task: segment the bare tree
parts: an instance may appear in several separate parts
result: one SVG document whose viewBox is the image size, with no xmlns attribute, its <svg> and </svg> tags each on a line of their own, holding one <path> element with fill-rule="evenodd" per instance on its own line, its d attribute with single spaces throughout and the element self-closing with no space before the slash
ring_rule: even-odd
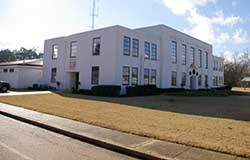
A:
<svg viewBox="0 0 250 160">
<path fill-rule="evenodd" d="M 232 61 L 225 61 L 224 67 L 225 83 L 225 84 L 235 86 L 239 86 L 241 81 L 244 77 L 250 76 L 250 53 L 247 51 L 242 54 L 236 53 L 235 53 L 233 57 Z"/>
</svg>

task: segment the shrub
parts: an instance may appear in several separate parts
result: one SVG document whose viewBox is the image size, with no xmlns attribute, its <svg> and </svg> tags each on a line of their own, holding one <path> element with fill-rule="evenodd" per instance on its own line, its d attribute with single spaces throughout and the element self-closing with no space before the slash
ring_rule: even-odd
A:
<svg viewBox="0 0 250 160">
<path fill-rule="evenodd" d="M 91 90 L 83 89 L 79 89 L 78 92 L 79 94 L 86 95 L 92 95 Z"/>
<path fill-rule="evenodd" d="M 225 88 L 223 89 L 228 90 L 232 90 L 233 87 L 231 85 L 227 85 L 223 87 Z"/>
<path fill-rule="evenodd" d="M 127 96 L 140 96 L 155 95 L 160 93 L 160 89 L 157 88 L 156 85 L 137 85 L 139 86 L 130 87 L 126 87 L 126 92 Z"/>
<path fill-rule="evenodd" d="M 91 91 L 93 95 L 98 96 L 114 97 L 116 97 L 120 96 L 121 86 L 113 85 L 97 85 L 99 86 L 95 86 L 91 88 Z"/>
<path fill-rule="evenodd" d="M 166 89 L 161 89 L 161 92 L 172 92 L 170 93 L 175 92 L 183 92 L 187 90 L 184 88 L 168 88 Z"/>
<path fill-rule="evenodd" d="M 33 90 L 43 91 L 46 90 L 54 90 L 57 88 L 44 84 L 39 84 L 41 85 L 37 84 L 33 84 L 32 87 L 28 87 L 28 89 Z"/>
<path fill-rule="evenodd" d="M 32 90 L 33 89 L 39 89 L 39 85 L 37 84 L 33 84 Z"/>
<path fill-rule="evenodd" d="M 228 85 L 225 86 L 216 88 L 213 88 L 213 90 L 224 90 L 231 91 L 232 90 L 232 86 Z"/>
<path fill-rule="evenodd" d="M 71 90 L 72 93 L 75 94 L 79 94 L 79 90 L 75 89 L 77 88 L 72 87 Z"/>
</svg>

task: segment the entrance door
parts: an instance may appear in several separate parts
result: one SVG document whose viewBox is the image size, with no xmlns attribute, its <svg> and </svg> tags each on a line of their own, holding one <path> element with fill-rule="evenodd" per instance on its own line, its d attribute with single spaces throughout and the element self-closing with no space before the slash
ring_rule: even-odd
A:
<svg viewBox="0 0 250 160">
<path fill-rule="evenodd" d="M 190 79 L 190 88 L 194 90 L 195 88 L 196 90 L 196 76 L 191 76 Z"/>
<path fill-rule="evenodd" d="M 77 91 L 79 88 L 79 72 L 76 72 L 75 75 L 75 87 Z"/>
<path fill-rule="evenodd" d="M 71 73 L 70 74 L 70 86 L 71 88 L 69 89 L 74 89 L 78 90 L 79 88 L 79 72 L 73 72 Z"/>
</svg>

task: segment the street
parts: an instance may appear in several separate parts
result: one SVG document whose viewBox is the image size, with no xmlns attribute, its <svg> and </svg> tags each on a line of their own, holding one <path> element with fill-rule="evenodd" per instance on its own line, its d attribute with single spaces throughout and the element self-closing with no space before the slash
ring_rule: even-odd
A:
<svg viewBox="0 0 250 160">
<path fill-rule="evenodd" d="M 0 160 L 63 160 L 133 160 L 134 158 L 114 152 L 86 143 L 52 132 L 31 125 L 0 115 Z"/>
</svg>

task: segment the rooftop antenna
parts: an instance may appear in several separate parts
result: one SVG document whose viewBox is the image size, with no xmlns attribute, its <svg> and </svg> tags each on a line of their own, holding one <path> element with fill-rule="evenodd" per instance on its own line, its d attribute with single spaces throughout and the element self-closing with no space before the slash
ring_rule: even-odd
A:
<svg viewBox="0 0 250 160">
<path fill-rule="evenodd" d="M 96 0 L 92 0 L 92 11 L 91 15 L 92 19 L 92 24 L 91 27 L 93 31 L 95 28 L 95 17 L 99 16 L 98 15 L 96 11 Z"/>
</svg>

